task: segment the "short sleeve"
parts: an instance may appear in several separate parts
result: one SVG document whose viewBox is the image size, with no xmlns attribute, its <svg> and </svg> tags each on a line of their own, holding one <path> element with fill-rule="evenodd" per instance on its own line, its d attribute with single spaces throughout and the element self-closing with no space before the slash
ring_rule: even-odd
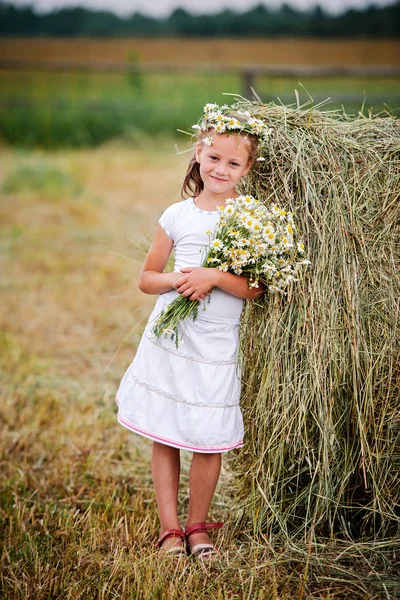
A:
<svg viewBox="0 0 400 600">
<path fill-rule="evenodd" d="M 161 216 L 158 222 L 167 235 L 174 241 L 174 231 L 175 215 L 176 211 L 175 208 L 175 204 L 168 207 Z"/>
</svg>

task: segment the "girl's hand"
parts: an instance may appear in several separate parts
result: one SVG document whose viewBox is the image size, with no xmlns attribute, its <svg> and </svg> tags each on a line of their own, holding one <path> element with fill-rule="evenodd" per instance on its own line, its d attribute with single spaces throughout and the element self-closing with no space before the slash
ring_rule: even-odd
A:
<svg viewBox="0 0 400 600">
<path fill-rule="evenodd" d="M 211 268 L 197 267 L 189 267 L 181 269 L 182 274 L 176 282 L 175 287 L 179 293 L 193 301 L 195 300 L 200 301 L 209 295 L 216 283 L 215 269 Z"/>
<path fill-rule="evenodd" d="M 171 289 L 177 289 L 176 285 L 179 279 L 180 280 L 182 277 L 182 273 L 180 272 L 171 272 L 167 275 L 169 275 L 169 282 L 171 286 Z"/>
</svg>

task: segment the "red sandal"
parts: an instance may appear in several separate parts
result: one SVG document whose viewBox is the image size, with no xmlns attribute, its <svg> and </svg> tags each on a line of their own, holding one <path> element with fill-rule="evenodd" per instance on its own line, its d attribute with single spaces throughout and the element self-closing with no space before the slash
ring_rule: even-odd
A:
<svg viewBox="0 0 400 600">
<path fill-rule="evenodd" d="M 186 556 L 186 550 L 184 546 L 179 547 L 175 547 L 164 549 L 162 547 L 163 542 L 167 539 L 173 537 L 180 538 L 184 542 L 186 542 L 186 538 L 185 534 L 182 530 L 176 529 L 169 529 L 162 534 L 156 543 L 156 547 L 162 550 L 167 553 L 178 557 L 182 556 Z"/>
<path fill-rule="evenodd" d="M 212 523 L 197 523 L 185 528 L 185 533 L 187 542 L 188 552 L 197 558 L 202 559 L 206 559 L 210 558 L 214 554 L 216 554 L 217 550 L 212 544 L 206 543 L 200 543 L 193 546 L 190 545 L 189 540 L 190 535 L 198 533 L 208 533 L 209 530 L 214 529 L 221 529 L 224 523 L 220 522 L 214 522 Z"/>
</svg>

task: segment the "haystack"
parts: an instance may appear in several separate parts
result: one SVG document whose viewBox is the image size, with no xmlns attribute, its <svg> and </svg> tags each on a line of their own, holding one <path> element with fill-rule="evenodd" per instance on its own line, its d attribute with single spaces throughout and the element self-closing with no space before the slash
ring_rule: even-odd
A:
<svg viewBox="0 0 400 600">
<path fill-rule="evenodd" d="M 243 392 L 242 399 L 246 430 L 245 447 L 236 457 L 234 466 L 238 497 L 246 517 L 251 518 L 255 531 L 270 539 L 286 539 L 293 543 L 321 537 L 357 540 L 393 540 L 400 532 L 399 440 L 400 436 L 399 286 L 400 180 L 400 122 L 390 114 L 349 116 L 316 107 L 290 107 L 238 99 L 237 108 L 266 121 L 275 130 L 266 153 L 246 180 L 243 193 L 250 193 L 268 204 L 272 201 L 293 212 L 311 264 L 285 297 L 267 292 L 260 300 L 246 305 L 242 323 Z"/>
</svg>

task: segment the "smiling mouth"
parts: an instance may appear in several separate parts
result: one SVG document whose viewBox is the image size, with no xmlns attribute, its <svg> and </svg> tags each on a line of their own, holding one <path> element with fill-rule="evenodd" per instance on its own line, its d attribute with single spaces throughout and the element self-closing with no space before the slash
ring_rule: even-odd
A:
<svg viewBox="0 0 400 600">
<path fill-rule="evenodd" d="M 214 180 L 222 182 L 226 182 L 228 180 L 214 176 L 211 176 Z"/>
</svg>

